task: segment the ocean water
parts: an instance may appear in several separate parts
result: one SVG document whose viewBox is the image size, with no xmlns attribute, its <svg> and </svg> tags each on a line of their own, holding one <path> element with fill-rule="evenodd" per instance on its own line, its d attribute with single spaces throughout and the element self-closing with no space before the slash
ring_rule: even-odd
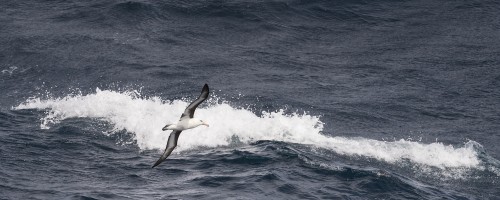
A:
<svg viewBox="0 0 500 200">
<path fill-rule="evenodd" d="M 55 0 L 3 0 L 0 4 L 0 150 L 0 199 L 500 199 L 500 16 L 500 2 L 491 0 L 416 0 L 412 1 L 366 0 L 343 1 L 329 0 L 242 0 L 236 1 L 204 0 L 182 1 L 124 0 L 95 1 Z M 182 132 L 173 154 L 157 168 L 150 168 L 164 150 L 170 132 L 160 130 L 165 124 L 175 122 L 188 104 L 197 97 L 205 83 L 211 87 L 210 98 L 197 109 L 195 116 L 209 123 L 211 127 L 200 127 Z"/>
</svg>

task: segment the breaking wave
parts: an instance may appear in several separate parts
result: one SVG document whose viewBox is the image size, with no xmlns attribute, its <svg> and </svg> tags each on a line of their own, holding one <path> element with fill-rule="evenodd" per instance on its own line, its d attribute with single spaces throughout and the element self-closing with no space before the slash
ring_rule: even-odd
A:
<svg viewBox="0 0 500 200">
<path fill-rule="evenodd" d="M 481 161 L 477 147 L 481 145 L 471 140 L 461 147 L 443 144 L 438 142 L 427 144 L 402 139 L 397 141 L 382 141 L 363 138 L 333 137 L 322 135 L 323 123 L 318 116 L 297 113 L 287 114 L 282 110 L 257 114 L 248 109 L 231 107 L 228 103 L 212 102 L 200 107 L 196 110 L 196 117 L 208 122 L 210 127 L 200 127 L 183 132 L 180 137 L 178 145 L 178 151 L 186 150 L 201 147 L 208 147 L 227 146 L 236 140 L 243 143 L 249 143 L 261 140 L 269 140 L 310 145 L 315 147 L 328 149 L 342 155 L 353 156 L 363 156 L 391 163 L 403 160 L 408 160 L 414 163 L 443 169 L 452 168 L 480 168 Z M 31 98 L 12 109 L 29 109 L 46 110 L 46 114 L 41 120 L 40 128 L 47 129 L 52 125 L 69 118 L 92 118 L 108 122 L 113 126 L 113 130 L 103 130 L 106 134 L 124 130 L 134 135 L 134 139 L 141 150 L 163 149 L 168 139 L 169 133 L 161 130 L 166 123 L 177 121 L 189 102 L 184 100 L 165 101 L 158 97 L 143 97 L 136 91 L 121 92 L 96 89 L 95 93 L 84 95 L 70 95 L 65 97 L 47 99 Z"/>
</svg>

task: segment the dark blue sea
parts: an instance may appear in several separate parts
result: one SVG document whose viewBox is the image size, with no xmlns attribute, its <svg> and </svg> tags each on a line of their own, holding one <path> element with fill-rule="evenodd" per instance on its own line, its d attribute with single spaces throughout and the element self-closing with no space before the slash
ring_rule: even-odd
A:
<svg viewBox="0 0 500 200">
<path fill-rule="evenodd" d="M 0 5 L 0 199 L 283 199 L 500 199 L 500 2 L 496 0 L 179 0 L 1 0 Z M 177 148 L 169 158 L 159 166 L 151 168 L 164 150 L 170 132 L 161 130 L 168 123 L 176 122 L 188 104 L 199 96 L 205 82 L 211 87 L 210 98 L 198 107 L 195 116 L 211 124 L 181 132 Z"/>
</svg>

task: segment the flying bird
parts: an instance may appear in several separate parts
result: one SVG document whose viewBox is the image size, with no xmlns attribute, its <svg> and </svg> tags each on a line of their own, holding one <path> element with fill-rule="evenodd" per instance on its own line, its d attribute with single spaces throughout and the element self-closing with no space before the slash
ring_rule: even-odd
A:
<svg viewBox="0 0 500 200">
<path fill-rule="evenodd" d="M 172 130 L 167 143 L 166 148 L 163 154 L 159 159 L 153 166 L 152 169 L 164 161 L 171 153 L 177 145 L 177 142 L 181 132 L 184 130 L 191 129 L 197 127 L 201 125 L 210 126 L 205 122 L 196 118 L 194 118 L 194 114 L 195 110 L 198 106 L 200 104 L 208 98 L 209 92 L 209 88 L 207 84 L 205 84 L 199 97 L 188 106 L 184 111 L 181 116 L 179 121 L 175 124 L 168 124 L 162 128 L 163 131 Z"/>
</svg>

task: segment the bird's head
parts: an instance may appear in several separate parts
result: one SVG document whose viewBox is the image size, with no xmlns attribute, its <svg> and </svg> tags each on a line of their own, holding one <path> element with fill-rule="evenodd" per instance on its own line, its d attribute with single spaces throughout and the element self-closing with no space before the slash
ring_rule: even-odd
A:
<svg viewBox="0 0 500 200">
<path fill-rule="evenodd" d="M 204 120 L 199 120 L 200 125 L 204 125 L 208 127 L 209 127 L 209 124 L 203 121 Z"/>
</svg>

